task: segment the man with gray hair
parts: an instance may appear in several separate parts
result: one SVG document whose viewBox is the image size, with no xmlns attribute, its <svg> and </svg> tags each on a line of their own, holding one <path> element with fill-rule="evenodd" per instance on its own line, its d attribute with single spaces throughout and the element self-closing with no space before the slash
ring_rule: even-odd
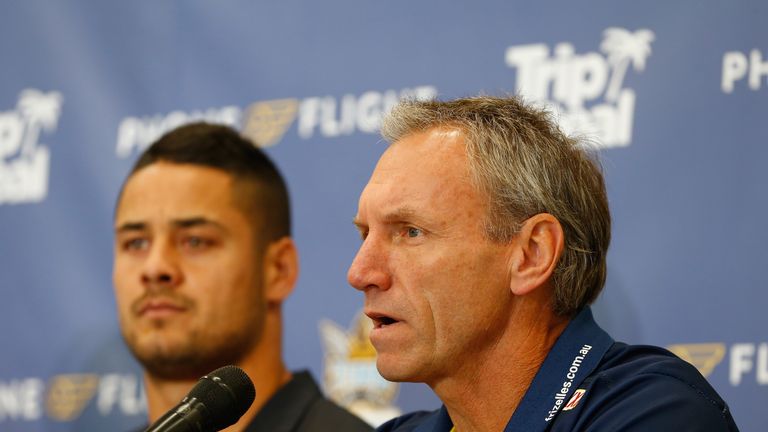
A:
<svg viewBox="0 0 768 432">
<path fill-rule="evenodd" d="M 391 144 L 382 156 L 360 198 L 355 223 L 364 239 L 347 275 L 351 285 L 365 294 L 365 312 L 375 323 L 370 338 L 378 353 L 377 368 L 387 380 L 427 383 L 445 404 L 438 411 L 407 414 L 380 427 L 384 431 L 617 431 L 682 430 L 737 431 L 727 405 L 694 368 L 662 348 L 626 345 L 615 341 L 594 322 L 589 306 L 602 290 L 606 276 L 606 256 L 610 238 L 610 217 L 603 177 L 597 165 L 581 144 L 563 134 L 547 113 L 524 103 L 518 98 L 478 97 L 451 101 L 406 101 L 395 107 L 383 122 L 382 133 Z"/>
</svg>

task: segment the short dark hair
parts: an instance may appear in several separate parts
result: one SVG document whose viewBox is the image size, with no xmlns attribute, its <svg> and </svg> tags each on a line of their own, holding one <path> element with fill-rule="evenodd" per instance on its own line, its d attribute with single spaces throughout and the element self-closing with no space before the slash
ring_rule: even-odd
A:
<svg viewBox="0 0 768 432">
<path fill-rule="evenodd" d="M 246 187 L 247 195 L 245 202 L 235 202 L 244 206 L 244 211 L 250 211 L 262 226 L 255 225 L 257 232 L 263 233 L 265 241 L 273 241 L 291 234 L 290 208 L 288 191 L 284 180 L 276 166 L 262 150 L 231 127 L 203 122 L 195 122 L 178 127 L 163 135 L 142 153 L 132 168 L 126 180 L 143 168 L 160 161 L 182 164 L 193 164 L 221 170 L 231 175 L 236 182 Z"/>
</svg>

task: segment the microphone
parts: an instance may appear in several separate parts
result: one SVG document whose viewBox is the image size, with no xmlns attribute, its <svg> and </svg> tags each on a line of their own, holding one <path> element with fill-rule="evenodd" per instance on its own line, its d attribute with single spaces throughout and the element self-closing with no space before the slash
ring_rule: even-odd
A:
<svg viewBox="0 0 768 432">
<path fill-rule="evenodd" d="M 255 396 L 255 389 L 253 383 L 244 371 L 237 366 L 229 365 L 218 369 L 202 377 L 178 405 L 169 411 L 144 432 L 211 432 L 223 429 L 237 422 L 253 403 Z"/>
</svg>

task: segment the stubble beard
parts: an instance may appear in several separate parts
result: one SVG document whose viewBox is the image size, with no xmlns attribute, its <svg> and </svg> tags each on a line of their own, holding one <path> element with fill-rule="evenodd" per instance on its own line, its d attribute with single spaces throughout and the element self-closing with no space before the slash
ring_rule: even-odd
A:
<svg viewBox="0 0 768 432">
<path fill-rule="evenodd" d="M 169 336 L 159 333 L 171 331 L 168 324 L 160 322 L 151 330 L 159 334 L 152 335 L 153 340 L 141 342 L 136 334 L 124 334 L 123 336 L 130 350 L 149 375 L 163 380 L 175 380 L 196 379 L 220 367 L 231 364 L 238 364 L 254 347 L 260 339 L 261 327 L 248 329 L 240 328 L 223 335 L 201 334 L 197 331 L 175 330 L 180 333 L 175 341 Z"/>
</svg>

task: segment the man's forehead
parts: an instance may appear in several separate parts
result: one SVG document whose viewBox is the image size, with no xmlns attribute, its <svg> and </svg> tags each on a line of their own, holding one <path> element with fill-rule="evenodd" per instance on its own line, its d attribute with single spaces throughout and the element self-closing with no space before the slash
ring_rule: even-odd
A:
<svg viewBox="0 0 768 432">
<path fill-rule="evenodd" d="M 445 171 L 444 168 L 451 167 L 450 171 L 445 173 L 459 178 L 463 177 L 467 167 L 466 147 L 463 134 L 455 129 L 437 128 L 437 127 L 406 135 L 389 146 L 381 156 L 374 169 L 369 184 L 383 183 L 394 179 L 395 181 L 404 180 L 426 173 Z"/>
<path fill-rule="evenodd" d="M 381 159 L 386 158 L 390 153 L 401 151 L 405 149 L 413 153 L 427 156 L 439 153 L 455 153 L 460 154 L 465 153 L 465 141 L 464 134 L 459 129 L 446 127 L 433 127 L 427 129 L 409 133 L 392 143 L 384 153 Z"/>
<path fill-rule="evenodd" d="M 186 165 L 158 162 L 136 172 L 127 180 L 116 209 L 115 221 L 116 225 L 130 221 L 148 223 L 171 223 L 181 220 L 201 219 L 215 221 L 219 221 L 236 208 L 233 201 L 234 190 L 231 176 L 225 172 L 195 165 Z"/>
<path fill-rule="evenodd" d="M 409 135 L 393 143 L 382 156 L 360 198 L 358 213 L 358 218 L 365 218 L 370 211 L 383 218 L 392 215 L 422 214 L 435 208 L 443 208 L 447 211 L 456 203 L 452 200 L 461 200 L 466 203 L 477 201 L 477 192 L 470 178 L 463 136 L 454 130 L 433 129 L 428 131 Z"/>
</svg>

